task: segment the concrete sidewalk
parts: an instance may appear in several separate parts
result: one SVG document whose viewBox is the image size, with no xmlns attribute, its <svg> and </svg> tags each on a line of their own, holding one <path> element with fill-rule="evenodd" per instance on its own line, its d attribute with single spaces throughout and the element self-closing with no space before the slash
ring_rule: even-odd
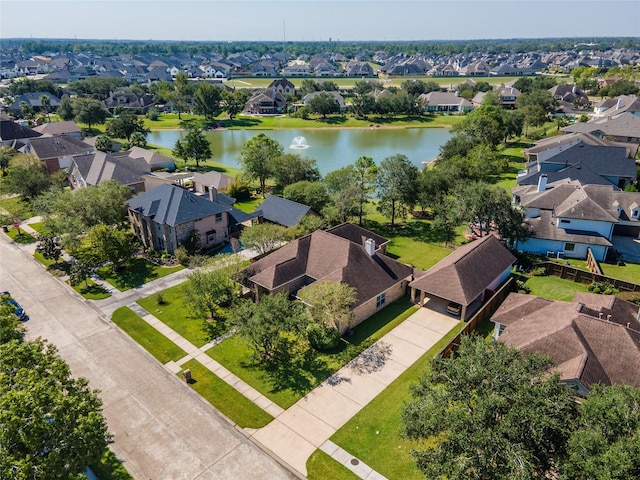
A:
<svg viewBox="0 0 640 480">
<path fill-rule="evenodd" d="M 253 439 L 275 454 L 301 475 L 307 476 L 306 463 L 311 454 L 323 445 L 334 433 L 460 322 L 456 319 L 425 308 L 421 308 L 364 352 L 266 426 L 253 433 Z"/>
</svg>

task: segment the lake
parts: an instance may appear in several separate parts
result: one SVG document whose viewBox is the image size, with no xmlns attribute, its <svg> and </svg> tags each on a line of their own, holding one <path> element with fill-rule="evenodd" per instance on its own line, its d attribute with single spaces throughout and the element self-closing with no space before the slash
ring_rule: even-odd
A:
<svg viewBox="0 0 640 480">
<path fill-rule="evenodd" d="M 296 130 L 212 130 L 207 132 L 207 137 L 210 141 L 214 161 L 234 167 L 239 167 L 238 159 L 242 145 L 257 134 L 262 133 L 277 141 L 284 147 L 285 153 L 297 153 L 315 159 L 321 175 L 353 163 L 359 156 L 370 156 L 379 164 L 384 158 L 397 154 L 403 154 L 419 168 L 423 167 L 423 162 L 429 162 L 438 156 L 440 147 L 450 138 L 449 130 L 444 128 L 354 129 L 337 129 Z M 173 149 L 176 141 L 184 135 L 184 131 L 172 130 L 154 131 L 147 135 L 147 142 Z M 300 148 L 290 148 L 299 144 Z"/>
</svg>

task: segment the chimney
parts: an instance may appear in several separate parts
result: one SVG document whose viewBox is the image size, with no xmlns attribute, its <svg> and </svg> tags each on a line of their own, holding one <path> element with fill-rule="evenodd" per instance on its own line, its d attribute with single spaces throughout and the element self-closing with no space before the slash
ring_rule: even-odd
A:
<svg viewBox="0 0 640 480">
<path fill-rule="evenodd" d="M 598 317 L 599 315 L 599 319 L 603 319 L 603 313 L 601 312 L 599 312 Z"/>
<path fill-rule="evenodd" d="M 620 109 L 622 105 L 622 101 L 620 100 L 623 100 L 619 98 L 617 101 L 616 108 L 616 110 L 619 110 Z"/>
<path fill-rule="evenodd" d="M 606 320 L 610 322 L 611 320 L 611 316 L 609 313 L 606 318 Z"/>
<path fill-rule="evenodd" d="M 370 256 L 374 256 L 376 248 L 375 242 L 372 238 L 367 238 L 364 244 L 364 247 L 366 251 Z"/>
<path fill-rule="evenodd" d="M 209 200 L 212 202 L 217 202 L 217 189 L 212 185 L 210 186 L 209 187 Z"/>
<path fill-rule="evenodd" d="M 542 192 L 546 190 L 547 184 L 547 176 L 546 174 L 542 174 L 539 178 L 537 190 L 537 192 Z"/>
</svg>

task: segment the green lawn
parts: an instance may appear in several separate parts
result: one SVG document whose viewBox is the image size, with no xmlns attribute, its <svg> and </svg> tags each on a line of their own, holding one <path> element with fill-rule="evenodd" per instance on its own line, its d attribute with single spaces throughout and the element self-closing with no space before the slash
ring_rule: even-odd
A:
<svg viewBox="0 0 640 480">
<path fill-rule="evenodd" d="M 614 278 L 627 281 L 634 283 L 640 283 L 640 264 L 629 263 L 625 263 L 625 265 L 614 265 L 602 262 L 599 263 L 604 275 Z M 570 266 L 587 271 L 589 271 L 586 260 L 569 259 L 565 259 L 560 262 L 565 264 L 568 262 Z"/>
<path fill-rule="evenodd" d="M 318 449 L 311 456 L 307 462 L 308 480 L 325 480 L 329 479 L 334 480 L 357 480 L 361 478 L 355 474 L 329 456 L 329 455 Z"/>
<path fill-rule="evenodd" d="M 0 200 L 0 209 L 3 209 L 10 213 L 15 212 L 19 212 L 24 214 L 25 218 L 33 217 L 34 213 L 31 209 L 30 203 L 23 201 L 21 196 L 17 196 L 13 197 L 7 198 Z"/>
<path fill-rule="evenodd" d="M 122 463 L 111 450 L 107 449 L 100 460 L 100 461 L 90 465 L 91 469 L 99 480 L 133 480 L 133 479 L 126 470 Z"/>
<path fill-rule="evenodd" d="M 182 283 L 161 292 L 139 300 L 137 303 L 148 312 L 156 317 L 197 347 L 200 347 L 208 341 L 207 335 L 203 328 L 204 319 L 192 317 L 189 312 L 191 311 L 184 303 L 184 289 L 187 283 Z M 164 304 L 158 306 L 157 299 L 159 294 L 163 296 Z"/>
<path fill-rule="evenodd" d="M 25 231 L 23 228 L 17 229 L 11 226 L 6 233 L 14 242 L 21 244 L 33 243 L 37 241 L 35 237 Z"/>
<path fill-rule="evenodd" d="M 207 351 L 210 356 L 264 395 L 283 408 L 288 408 L 365 349 L 413 313 L 418 308 L 411 304 L 408 298 L 403 298 L 382 310 L 354 329 L 353 334 L 343 339 L 339 347 L 329 353 L 319 353 L 312 349 L 305 343 L 301 350 L 294 355 L 284 368 L 277 371 L 268 370 L 253 360 L 253 352 L 244 338 L 238 335 L 229 338 Z"/>
<path fill-rule="evenodd" d="M 261 428 L 273 420 L 272 416 L 260 408 L 197 361 L 193 359 L 183 365 L 182 368 L 191 370 L 192 379 L 191 386 L 204 398 L 222 413 L 242 428 Z M 182 377 L 182 373 L 178 372 L 178 376 Z"/>
<path fill-rule="evenodd" d="M 185 356 L 186 352 L 172 342 L 154 328 L 147 323 L 128 307 L 124 306 L 116 310 L 112 316 L 112 321 L 122 329 L 133 339 L 155 357 L 159 361 L 164 364 L 172 360 L 175 361 Z"/>
<path fill-rule="evenodd" d="M 572 282 L 572 281 L 549 275 L 550 276 L 535 276 L 528 279 L 524 284 L 531 289 L 531 295 L 535 295 L 553 300 L 567 301 L 571 301 L 576 293 L 581 292 L 587 292 L 587 286 L 583 284 Z"/>
<path fill-rule="evenodd" d="M 44 226 L 44 222 L 35 222 L 33 223 L 29 223 L 28 225 L 37 232 L 41 234 L 43 233 L 45 229 Z"/>
<path fill-rule="evenodd" d="M 464 325 L 462 322 L 451 331 L 373 400 L 332 436 L 331 440 L 391 480 L 416 480 L 424 478 L 417 470 L 409 453 L 414 444 L 401 436 L 402 425 L 401 414 L 404 403 L 410 399 L 409 385 L 415 383 L 424 370 L 429 367 L 431 359 L 457 334 Z M 307 463 L 309 478 L 322 478 L 322 472 L 316 470 L 317 463 L 323 468 L 323 462 Z M 331 479 L 345 479 L 352 478 L 339 476 Z"/>
<path fill-rule="evenodd" d="M 251 213 L 255 211 L 258 207 L 265 200 L 260 196 L 256 196 L 248 200 L 236 202 L 233 206 L 246 213 Z"/>
<path fill-rule="evenodd" d="M 98 300 L 110 297 L 111 295 L 105 288 L 100 285 L 95 283 L 92 279 L 87 279 L 87 281 L 71 287 L 85 298 L 91 300 Z"/>
<path fill-rule="evenodd" d="M 45 267 L 51 273 L 55 272 L 59 272 L 59 276 L 69 275 L 71 264 L 63 260 L 59 259 L 57 264 L 57 266 L 53 260 L 45 259 L 43 255 L 38 252 L 34 252 L 34 258 Z"/>
<path fill-rule="evenodd" d="M 133 258 L 124 269 L 116 272 L 112 271 L 110 267 L 102 267 L 96 270 L 96 273 L 103 279 L 122 292 L 170 274 L 183 269 L 183 266 L 169 267 L 164 267 L 155 265 L 141 258 Z"/>
</svg>

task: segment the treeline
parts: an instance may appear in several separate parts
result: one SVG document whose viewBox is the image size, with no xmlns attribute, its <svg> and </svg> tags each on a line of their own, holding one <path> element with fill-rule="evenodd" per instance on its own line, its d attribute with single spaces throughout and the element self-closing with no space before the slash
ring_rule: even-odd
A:
<svg viewBox="0 0 640 480">
<path fill-rule="evenodd" d="M 215 52 L 225 56 L 231 54 L 250 50 L 259 55 L 284 51 L 295 56 L 305 54 L 311 55 L 328 51 L 341 53 L 349 57 L 365 52 L 385 51 L 390 54 L 404 53 L 411 54 L 416 53 L 442 55 L 477 52 L 496 53 L 522 53 L 536 51 L 560 51 L 571 50 L 575 48 L 605 50 L 612 48 L 623 48 L 636 49 L 640 48 L 640 38 L 612 37 L 614 38 L 590 38 L 593 47 L 584 44 L 584 39 L 572 38 L 528 39 L 504 39 L 441 41 L 378 41 L 348 42 L 284 42 L 280 41 L 268 42 L 219 42 L 131 40 L 83 40 L 13 39 L 3 40 L 3 49 L 17 49 L 26 54 L 39 54 L 52 51 L 68 53 L 90 51 L 97 55 L 108 56 L 123 54 L 149 54 L 171 55 L 182 53 L 193 55 L 198 53 Z"/>
</svg>

